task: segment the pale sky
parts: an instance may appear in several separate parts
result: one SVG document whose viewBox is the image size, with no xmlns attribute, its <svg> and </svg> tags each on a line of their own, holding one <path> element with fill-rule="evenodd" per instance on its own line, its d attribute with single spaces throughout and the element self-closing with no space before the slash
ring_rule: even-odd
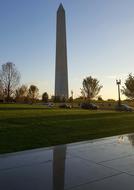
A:
<svg viewBox="0 0 134 190">
<path fill-rule="evenodd" d="M 80 89 L 82 86 L 82 79 L 90 75 L 97 78 L 103 86 L 103 88 L 100 93 L 104 99 L 111 98 L 117 99 L 117 87 L 115 82 L 116 78 L 122 78 L 122 84 L 129 73 L 133 73 L 134 53 L 134 1 L 132 0 L 54 0 L 0 0 L 0 64 L 6 63 L 8 61 L 14 62 L 21 74 L 21 84 L 36 84 L 40 90 L 40 95 L 46 90 L 50 95 L 54 95 L 55 63 L 56 28 L 56 12 L 61 1 L 66 11 L 67 33 L 68 64 L 69 86 L 69 92 L 74 91 L 75 97 L 80 95 Z"/>
</svg>

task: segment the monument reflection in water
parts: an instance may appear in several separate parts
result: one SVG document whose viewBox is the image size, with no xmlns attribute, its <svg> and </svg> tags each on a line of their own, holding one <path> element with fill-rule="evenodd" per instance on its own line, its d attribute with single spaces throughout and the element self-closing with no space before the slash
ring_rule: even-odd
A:
<svg viewBox="0 0 134 190">
<path fill-rule="evenodd" d="M 64 190 L 65 178 L 65 170 L 66 154 L 66 145 L 64 145 L 60 146 L 54 147 L 53 152 L 53 190 Z"/>
<path fill-rule="evenodd" d="M 65 186 L 65 180 L 66 164 L 66 158 L 67 146 L 65 145 L 60 145 L 62 146 L 58 146 L 54 147 L 53 152 L 53 167 L 52 165 L 53 169 L 53 190 L 64 190 Z M 132 145 L 133 147 L 134 145 L 134 134 L 129 134 L 127 135 L 122 135 L 118 137 L 117 138 L 118 143 L 125 144 L 127 143 Z"/>
</svg>

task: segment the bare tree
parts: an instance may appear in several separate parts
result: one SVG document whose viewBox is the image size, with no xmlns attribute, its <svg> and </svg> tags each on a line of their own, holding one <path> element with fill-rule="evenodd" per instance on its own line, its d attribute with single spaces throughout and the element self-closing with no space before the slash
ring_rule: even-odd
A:
<svg viewBox="0 0 134 190">
<path fill-rule="evenodd" d="M 100 91 L 103 86 L 99 85 L 99 83 L 98 79 L 94 78 L 93 79 L 90 75 L 88 78 L 87 76 L 84 80 L 83 78 L 83 82 L 82 85 L 83 83 L 83 88 L 81 90 L 82 96 L 89 99 L 90 100 L 98 95 Z"/>
<path fill-rule="evenodd" d="M 32 103 L 38 98 L 39 94 L 39 89 L 36 87 L 38 86 L 32 85 L 29 87 L 28 97 L 31 99 Z"/>
<path fill-rule="evenodd" d="M 2 81 L 0 81 L 0 101 L 3 100 L 4 100 L 4 93 L 3 88 Z"/>
<path fill-rule="evenodd" d="M 20 79 L 20 74 L 16 68 L 15 64 L 12 63 L 12 62 L 8 62 L 2 65 L 2 70 L 0 72 L 0 80 L 2 83 L 2 84 L 4 91 L 4 95 L 7 101 L 9 102 L 9 101 L 11 97 L 14 93 L 19 83 Z"/>
</svg>

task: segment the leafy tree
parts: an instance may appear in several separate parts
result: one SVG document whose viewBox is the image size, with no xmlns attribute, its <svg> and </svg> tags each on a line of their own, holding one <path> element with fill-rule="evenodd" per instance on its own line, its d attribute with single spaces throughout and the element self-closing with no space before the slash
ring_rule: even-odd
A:
<svg viewBox="0 0 134 190">
<path fill-rule="evenodd" d="M 125 81 L 124 85 L 125 83 L 125 86 L 123 86 L 121 92 L 130 99 L 134 99 L 134 76 L 130 73 Z"/>
<path fill-rule="evenodd" d="M 12 62 L 8 62 L 2 65 L 2 70 L 0 72 L 0 80 L 2 83 L 2 84 L 4 91 L 4 95 L 7 101 L 10 102 L 8 101 L 12 98 L 11 97 L 14 93 L 20 81 L 20 74 L 16 68 L 15 64 L 12 63 Z"/>
<path fill-rule="evenodd" d="M 23 85 L 17 89 L 16 92 L 15 97 L 16 101 L 19 101 L 24 102 L 28 94 L 28 87 L 25 85 Z"/>
<path fill-rule="evenodd" d="M 42 101 L 47 103 L 48 101 L 48 99 L 49 97 L 47 92 L 44 92 L 42 95 Z"/>
<path fill-rule="evenodd" d="M 71 104 L 73 101 L 73 100 L 72 96 L 71 97 L 70 96 L 68 100 Z"/>
<path fill-rule="evenodd" d="M 83 88 L 81 90 L 82 96 L 89 99 L 90 100 L 98 95 L 102 87 L 103 86 L 99 85 L 99 83 L 98 79 L 94 78 L 93 79 L 90 75 L 89 77 L 87 77 L 83 79 L 83 83 L 81 84 L 83 84 Z"/>
<path fill-rule="evenodd" d="M 103 101 L 103 98 L 100 96 L 98 96 L 98 101 Z"/>
<path fill-rule="evenodd" d="M 28 97 L 31 99 L 32 103 L 36 100 L 37 100 L 37 99 L 39 95 L 39 89 L 36 87 L 38 86 L 32 85 L 29 87 L 28 93 Z"/>
</svg>

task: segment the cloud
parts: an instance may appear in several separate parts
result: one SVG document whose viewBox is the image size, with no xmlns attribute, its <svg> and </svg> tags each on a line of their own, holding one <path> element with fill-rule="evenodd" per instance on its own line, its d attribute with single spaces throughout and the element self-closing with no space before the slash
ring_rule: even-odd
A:
<svg viewBox="0 0 134 190">
<path fill-rule="evenodd" d="M 109 76 L 105 76 L 105 78 L 110 79 L 116 79 L 118 77 L 114 75 L 107 75 Z"/>
<path fill-rule="evenodd" d="M 111 79 L 115 79 L 113 80 L 120 79 L 125 79 L 123 78 L 127 77 L 128 74 L 124 73 L 126 74 L 123 74 L 111 75 L 104 76 L 104 78 Z"/>
</svg>

